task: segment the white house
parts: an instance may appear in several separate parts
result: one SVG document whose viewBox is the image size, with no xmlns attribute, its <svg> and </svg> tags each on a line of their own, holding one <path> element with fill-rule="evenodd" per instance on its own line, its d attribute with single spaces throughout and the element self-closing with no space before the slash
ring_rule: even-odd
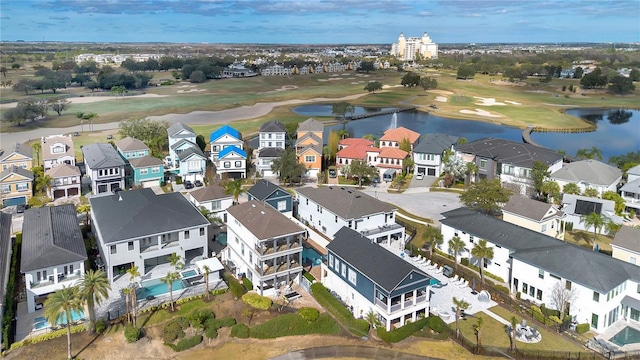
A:
<svg viewBox="0 0 640 360">
<path fill-rule="evenodd" d="M 137 190 L 124 191 L 108 196 L 90 198 L 92 227 L 100 253 L 104 262 L 108 277 L 111 282 L 133 266 L 138 266 L 142 275 L 146 274 L 155 266 L 168 263 L 167 257 L 175 253 L 188 263 L 197 256 L 206 256 L 208 252 L 208 229 L 209 221 L 180 193 L 155 194 L 152 189 L 145 188 Z"/>
<path fill-rule="evenodd" d="M 622 171 L 618 168 L 593 159 L 587 159 L 566 164 L 561 168 L 550 174 L 551 180 L 557 182 L 561 190 L 567 184 L 571 183 L 576 184 L 582 193 L 588 188 L 596 189 L 600 197 L 603 192 L 610 191 L 616 192 L 618 185 L 622 179 Z"/>
<path fill-rule="evenodd" d="M 302 271 L 302 238 L 305 230 L 277 210 L 265 203 L 253 200 L 228 208 L 227 251 L 222 251 L 222 258 L 229 267 L 235 268 L 235 275 L 239 277 L 246 277 L 251 281 L 261 295 L 270 296 L 281 286 L 299 282 Z"/>
<path fill-rule="evenodd" d="M 620 189 L 621 195 L 625 201 L 625 204 L 627 211 L 634 210 L 635 214 L 640 214 L 640 164 L 627 171 L 627 181 Z"/>
<path fill-rule="evenodd" d="M 12 215 L 7 213 L 0 212 L 0 313 L 4 314 L 4 311 L 6 306 L 5 301 L 6 289 L 8 284 L 10 273 L 10 268 L 12 252 L 11 240 L 12 230 Z M 3 324 L 4 316 L 0 318 L 0 327 L 4 328 Z M 3 342 L 2 338 L 3 332 L 0 332 L 0 342 Z"/>
<path fill-rule="evenodd" d="M 81 177 L 82 175 L 80 169 L 76 166 L 62 164 L 45 171 L 45 175 L 49 175 L 52 179 L 50 185 L 47 189 L 47 195 L 53 200 L 65 197 L 81 195 Z"/>
<path fill-rule="evenodd" d="M 458 143 L 459 137 L 440 133 L 432 133 L 420 136 L 413 148 L 414 173 L 421 173 L 430 176 L 438 176 L 442 173 L 443 161 L 443 156 L 446 149 L 453 151 L 454 145 Z"/>
<path fill-rule="evenodd" d="M 25 211 L 24 215 L 22 249 L 20 267 L 20 272 L 24 275 L 27 301 L 27 312 L 32 313 L 41 308 L 47 295 L 66 286 L 73 286 L 84 275 L 85 269 L 84 265 L 87 258 L 87 254 L 79 224 L 76 209 L 72 203 L 59 206 L 32 208 Z"/>
<path fill-rule="evenodd" d="M 125 189 L 125 162 L 111 145 L 106 143 L 97 143 L 83 146 L 82 149 L 86 171 L 86 175 L 91 179 L 91 186 L 93 194 L 98 194 L 111 192 L 117 189 Z"/>
<path fill-rule="evenodd" d="M 224 125 L 224 126 L 211 133 L 210 137 L 211 155 L 211 161 L 215 163 L 217 162 L 220 151 L 228 147 L 233 146 L 239 149 L 244 149 L 244 142 L 241 134 L 237 130 L 233 128 L 228 125 Z"/>
<path fill-rule="evenodd" d="M 203 207 L 213 215 L 222 220 L 225 224 L 227 221 L 227 215 L 226 210 L 233 205 L 233 196 L 229 194 L 225 193 L 225 189 L 216 185 L 211 185 L 206 187 L 202 187 L 188 193 L 188 197 L 190 202 L 197 208 Z"/>
<path fill-rule="evenodd" d="M 395 222 L 395 215 L 396 209 L 390 205 L 353 188 L 327 186 L 329 187 L 303 187 L 295 190 L 298 201 L 298 219 L 331 239 L 343 226 L 355 230 L 378 243 L 381 243 L 403 249 L 405 244 L 404 227 Z"/>
<path fill-rule="evenodd" d="M 593 212 L 597 213 L 617 224 L 622 224 L 623 219 L 615 214 L 615 202 L 611 200 L 607 200 L 598 198 L 594 198 L 570 194 L 563 194 L 561 210 L 565 213 L 564 221 L 568 223 L 569 222 L 573 224 L 573 229 L 580 230 L 586 230 L 584 224 L 581 223 L 581 217 L 588 215 Z M 594 229 L 590 228 L 591 232 Z"/>
<path fill-rule="evenodd" d="M 41 138 L 41 145 L 43 165 L 45 171 L 50 169 L 60 164 L 65 164 L 73 166 L 76 166 L 75 152 L 72 135 L 65 136 L 63 135 L 54 135 Z"/>
<path fill-rule="evenodd" d="M 188 126 L 178 122 L 167 128 L 170 164 L 169 168 L 174 168 L 179 167 L 179 163 L 178 154 L 187 149 L 193 147 L 197 147 L 196 134 L 192 128 Z"/>
<path fill-rule="evenodd" d="M 221 178 L 225 175 L 234 178 L 245 178 L 247 169 L 246 163 L 247 161 L 247 153 L 242 149 L 234 145 L 229 145 L 220 150 L 215 161 L 217 175 Z"/>
<path fill-rule="evenodd" d="M 275 120 L 273 120 L 262 124 L 259 133 L 259 145 L 256 160 L 256 171 L 263 176 L 272 176 L 276 175 L 271 169 L 274 160 L 279 158 L 286 145 L 286 130 L 285 125 Z"/>
<path fill-rule="evenodd" d="M 179 152 L 177 156 L 178 162 L 179 173 L 183 180 L 189 180 L 193 181 L 198 180 L 202 180 L 206 171 L 207 158 L 198 146 L 191 146 Z"/>
</svg>

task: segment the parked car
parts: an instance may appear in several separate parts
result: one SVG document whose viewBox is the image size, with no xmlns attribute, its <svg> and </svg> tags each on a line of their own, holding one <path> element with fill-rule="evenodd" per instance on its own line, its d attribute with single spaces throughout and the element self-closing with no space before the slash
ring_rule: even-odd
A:
<svg viewBox="0 0 640 360">
<path fill-rule="evenodd" d="M 107 140 L 109 140 L 113 139 L 113 135 L 108 135 L 107 138 Z"/>
<path fill-rule="evenodd" d="M 74 132 L 74 136 L 80 136 L 79 132 Z"/>
<path fill-rule="evenodd" d="M 335 166 L 333 166 L 328 169 L 329 173 L 329 177 L 332 178 L 336 178 L 337 176 L 337 170 Z"/>
<path fill-rule="evenodd" d="M 380 183 L 380 176 L 376 174 L 376 175 L 373 176 L 373 183 L 377 184 Z"/>
<path fill-rule="evenodd" d="M 26 209 L 26 205 L 24 204 L 18 204 L 16 207 L 16 212 L 19 213 L 24 213 L 25 209 Z"/>
<path fill-rule="evenodd" d="M 415 179 L 418 180 L 423 180 L 424 178 L 424 173 L 416 173 L 415 175 Z"/>
<path fill-rule="evenodd" d="M 184 182 L 184 188 L 186 189 L 190 189 L 194 188 L 194 185 L 191 181 L 187 180 L 185 181 Z"/>
<path fill-rule="evenodd" d="M 203 182 L 199 180 L 195 180 L 194 184 L 195 184 L 196 187 L 201 187 L 203 186 Z"/>
</svg>

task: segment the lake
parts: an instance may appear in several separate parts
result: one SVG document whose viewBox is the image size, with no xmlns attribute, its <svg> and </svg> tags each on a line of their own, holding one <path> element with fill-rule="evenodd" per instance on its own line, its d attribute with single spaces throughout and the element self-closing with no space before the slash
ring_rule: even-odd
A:
<svg viewBox="0 0 640 360">
<path fill-rule="evenodd" d="M 595 145 L 602 151 L 605 161 L 611 156 L 620 155 L 640 150 L 640 110 L 605 109 L 572 109 L 565 113 L 593 122 L 597 125 L 597 131 L 586 133 L 533 133 L 531 138 L 539 144 L 552 149 L 565 151 L 568 155 L 574 155 L 580 148 L 590 148 Z M 486 137 L 495 137 L 518 141 L 522 141 L 522 129 L 485 122 L 445 118 L 422 112 L 413 112 L 397 112 L 397 126 L 402 126 L 423 134 L 437 132 L 464 137 L 471 141 Z M 391 125 L 393 115 L 381 115 L 348 122 L 325 127 L 325 140 L 330 130 L 340 130 L 344 127 L 354 137 L 361 137 L 367 134 L 371 134 L 380 137 Z M 293 112 L 309 116 L 331 116 L 332 105 L 317 105 L 294 107 Z M 356 107 L 356 114 L 387 110 L 390 108 L 379 108 L 374 111 L 369 108 Z"/>
</svg>

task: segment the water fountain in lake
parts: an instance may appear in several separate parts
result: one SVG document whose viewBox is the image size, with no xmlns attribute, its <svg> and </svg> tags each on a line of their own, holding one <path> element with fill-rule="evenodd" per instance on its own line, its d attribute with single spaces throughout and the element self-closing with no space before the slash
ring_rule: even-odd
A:
<svg viewBox="0 0 640 360">
<path fill-rule="evenodd" d="M 397 112 L 394 112 L 392 116 L 390 127 L 390 129 L 396 129 L 397 127 Z"/>
</svg>

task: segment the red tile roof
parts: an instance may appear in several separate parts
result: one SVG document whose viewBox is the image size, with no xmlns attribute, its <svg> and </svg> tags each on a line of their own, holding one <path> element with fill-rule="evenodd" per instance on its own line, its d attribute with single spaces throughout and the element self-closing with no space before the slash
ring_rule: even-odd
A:
<svg viewBox="0 0 640 360">
<path fill-rule="evenodd" d="M 374 145 L 374 142 L 370 140 L 362 138 L 346 138 L 339 141 L 339 145 L 346 146 L 353 146 L 357 145 L 372 146 Z"/>
<path fill-rule="evenodd" d="M 400 128 L 386 130 L 384 134 L 380 139 L 382 141 L 390 141 L 401 142 L 404 138 L 408 138 L 411 144 L 414 144 L 420 136 L 420 134 L 404 127 L 398 127 Z"/>
<path fill-rule="evenodd" d="M 367 152 L 379 152 L 380 149 L 372 146 L 356 145 L 352 145 L 347 147 L 346 147 L 339 151 L 336 155 L 337 157 L 349 159 L 366 159 L 367 155 Z"/>
<path fill-rule="evenodd" d="M 385 148 L 381 148 L 379 157 L 382 158 L 405 159 L 408 154 L 408 152 L 401 150 L 397 148 L 383 147 Z"/>
</svg>

